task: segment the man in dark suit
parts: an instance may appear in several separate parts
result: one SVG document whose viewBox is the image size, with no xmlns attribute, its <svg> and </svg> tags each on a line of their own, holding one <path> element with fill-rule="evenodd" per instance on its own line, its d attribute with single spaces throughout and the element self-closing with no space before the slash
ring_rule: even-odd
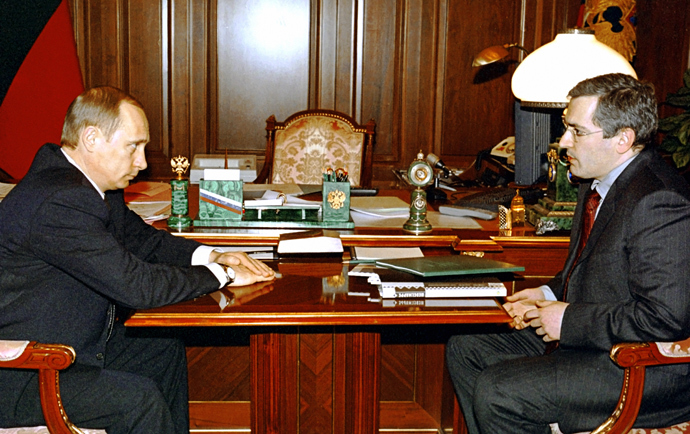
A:
<svg viewBox="0 0 690 434">
<path fill-rule="evenodd" d="M 508 297 L 505 306 L 513 318 L 514 331 L 494 334 L 454 336 L 449 341 L 446 354 L 448 366 L 470 433 L 550 433 L 549 423 L 558 423 L 563 432 L 590 431 L 604 421 L 616 406 L 624 374 L 607 356 L 612 345 L 623 341 L 670 341 L 686 338 L 690 333 L 690 193 L 685 181 L 649 146 L 657 125 L 656 101 L 653 87 L 624 74 L 610 74 L 582 81 L 569 92 L 570 102 L 562 120 L 566 127 L 559 145 L 566 149 L 572 174 L 582 179 L 571 237 L 570 251 L 563 270 L 544 287 L 526 289 Z M 690 378 L 687 365 L 648 368 L 642 405 L 636 426 L 665 426 L 690 419 Z M 594 219 L 590 234 L 578 255 L 579 240 L 584 238 L 586 213 Z"/>
<path fill-rule="evenodd" d="M 112 87 L 88 89 L 68 108 L 60 146 L 46 143 L 38 152 L 27 175 L 0 204 L 0 338 L 69 344 L 76 350 L 76 363 L 61 374 L 61 394 L 67 414 L 77 426 L 107 429 L 108 433 L 187 433 L 189 429 L 185 350 L 182 341 L 151 336 L 134 336 L 122 326 L 120 313 L 125 309 L 150 308 L 185 300 L 218 290 L 225 285 L 246 285 L 276 277 L 270 267 L 243 254 L 224 253 L 151 227 L 125 206 L 122 189 L 146 166 L 144 148 L 149 140 L 148 122 L 141 105 L 130 96 Z M 31 371 L 0 371 L 0 427 L 44 425 L 39 399 L 37 375 Z"/>
</svg>

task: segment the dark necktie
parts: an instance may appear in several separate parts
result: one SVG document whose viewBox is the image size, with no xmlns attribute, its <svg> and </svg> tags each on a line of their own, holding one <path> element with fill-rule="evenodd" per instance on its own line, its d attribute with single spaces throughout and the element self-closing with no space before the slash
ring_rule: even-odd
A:
<svg viewBox="0 0 690 434">
<path fill-rule="evenodd" d="M 575 259 L 569 271 L 564 285 L 562 301 L 566 301 L 569 280 L 573 270 L 586 244 L 595 220 L 596 212 L 600 202 L 601 197 L 595 188 L 589 190 L 585 196 L 582 220 L 582 229 L 576 252 Z M 558 346 L 558 341 L 547 342 L 545 354 L 549 354 L 555 350 Z"/>
<path fill-rule="evenodd" d="M 566 301 L 568 285 L 572 272 L 586 244 L 592 229 L 595 219 L 597 209 L 600 203 L 601 197 L 595 188 L 589 190 L 585 196 L 582 223 L 582 229 L 576 252 L 575 259 L 568 273 L 564 287 L 562 301 Z"/>
</svg>

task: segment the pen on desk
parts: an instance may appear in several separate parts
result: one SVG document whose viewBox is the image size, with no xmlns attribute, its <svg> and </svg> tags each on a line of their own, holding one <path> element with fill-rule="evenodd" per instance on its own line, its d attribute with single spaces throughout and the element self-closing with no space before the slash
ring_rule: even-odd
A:
<svg viewBox="0 0 690 434">
<path fill-rule="evenodd" d="M 348 290 L 347 295 L 352 296 L 364 296 L 368 297 L 370 296 L 370 292 L 363 292 L 349 291 Z"/>
</svg>

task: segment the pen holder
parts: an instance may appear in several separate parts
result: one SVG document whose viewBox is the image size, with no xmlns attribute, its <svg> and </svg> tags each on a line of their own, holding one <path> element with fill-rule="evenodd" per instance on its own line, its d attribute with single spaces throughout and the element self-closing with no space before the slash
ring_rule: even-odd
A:
<svg viewBox="0 0 690 434">
<path fill-rule="evenodd" d="M 243 214 L 243 181 L 207 180 L 202 179 L 199 183 L 199 220 L 242 220 Z"/>
<path fill-rule="evenodd" d="M 188 196 L 189 180 L 183 176 L 189 167 L 189 162 L 187 158 L 180 155 L 171 159 L 171 165 L 173 172 L 177 174 L 176 178 L 170 181 L 171 189 L 171 214 L 167 221 L 168 226 L 172 228 L 181 229 L 188 228 L 191 224 L 191 218 L 188 214 L 189 209 L 188 204 Z"/>
<path fill-rule="evenodd" d="M 338 182 L 324 181 L 322 191 L 323 202 L 322 207 L 322 221 L 350 221 L 350 182 Z"/>
</svg>

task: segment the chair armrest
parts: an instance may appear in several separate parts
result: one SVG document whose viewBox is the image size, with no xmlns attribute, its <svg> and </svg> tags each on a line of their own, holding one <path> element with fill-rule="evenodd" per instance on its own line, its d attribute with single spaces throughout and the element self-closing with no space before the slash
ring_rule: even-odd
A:
<svg viewBox="0 0 690 434">
<path fill-rule="evenodd" d="M 635 422 L 640 408 L 645 378 L 645 370 L 647 366 L 651 366 L 690 362 L 690 338 L 682 341 L 668 342 L 622 343 L 613 346 L 610 352 L 610 358 L 618 365 L 624 369 L 624 380 L 618 404 L 610 417 L 590 434 L 624 434 L 629 432 Z"/>
<path fill-rule="evenodd" d="M 683 363 L 690 363 L 690 338 L 682 341 L 670 342 L 628 343 L 623 343 L 615 345 L 610 352 L 610 358 L 620 366 L 624 368 L 638 366 L 650 366 Z"/>
<path fill-rule="evenodd" d="M 16 341 L 0 340 L 0 368 L 31 369 L 38 370 L 40 399 L 43 413 L 47 427 L 51 433 L 68 434 L 79 432 L 69 420 L 64 410 L 60 396 L 58 371 L 68 367 L 75 361 L 76 353 L 72 347 L 59 344 L 41 344 L 34 341 Z"/>
<path fill-rule="evenodd" d="M 72 347 L 59 344 L 40 344 L 34 341 L 16 341 L 0 340 L 0 368 L 38 369 L 59 370 L 65 369 L 74 362 L 76 355 Z"/>
</svg>

